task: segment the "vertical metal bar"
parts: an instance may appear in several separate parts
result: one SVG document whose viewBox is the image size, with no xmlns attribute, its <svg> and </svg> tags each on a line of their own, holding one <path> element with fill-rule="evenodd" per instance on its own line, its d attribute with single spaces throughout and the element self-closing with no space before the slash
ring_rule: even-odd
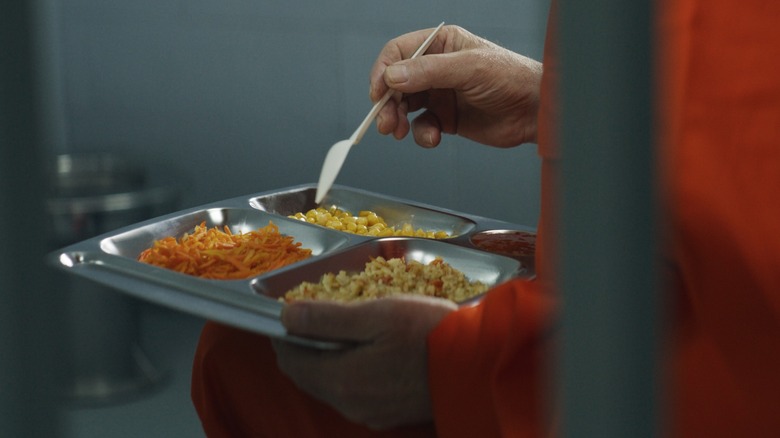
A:
<svg viewBox="0 0 780 438">
<path fill-rule="evenodd" d="M 652 9 L 649 1 L 595 0 L 591 1 L 562 1 L 559 7 L 561 74 L 561 134 L 563 157 L 561 277 L 564 305 L 564 328 L 560 388 L 564 402 L 564 435 L 575 437 L 650 437 L 658 434 L 657 380 L 658 308 L 655 239 L 654 158 L 652 132 L 652 82 L 651 41 Z"/>
<path fill-rule="evenodd" d="M 62 69 L 62 47 L 60 43 L 61 31 L 60 6 L 62 0 L 33 0 L 29 3 L 34 5 L 32 12 L 31 30 L 33 34 L 36 71 L 36 87 L 39 91 L 40 98 L 37 104 L 37 110 L 40 114 L 40 125 L 38 129 L 41 147 L 46 151 L 61 153 L 67 152 L 67 132 L 64 97 L 64 77 Z"/>
<path fill-rule="evenodd" d="M 32 3 L 25 0 L 0 1 L 0 352 L 0 435 L 12 437 L 57 437 L 60 431 L 59 388 L 63 360 L 59 353 L 61 327 L 59 323 L 62 304 L 55 285 L 50 284 L 44 262 L 46 250 L 46 230 L 44 210 L 45 182 L 42 166 L 43 161 L 38 128 L 41 124 L 36 77 Z"/>
</svg>

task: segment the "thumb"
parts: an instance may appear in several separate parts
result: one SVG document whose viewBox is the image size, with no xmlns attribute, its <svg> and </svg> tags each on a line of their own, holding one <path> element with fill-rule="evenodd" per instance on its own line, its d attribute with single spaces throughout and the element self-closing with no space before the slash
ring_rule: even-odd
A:
<svg viewBox="0 0 780 438">
<path fill-rule="evenodd" d="M 389 87 L 404 93 L 414 93 L 432 89 L 463 89 L 475 74 L 476 68 L 479 64 L 475 58 L 475 54 L 470 51 L 460 51 L 451 53 L 426 55 L 413 59 L 403 60 L 388 66 L 385 70 L 383 76 L 385 82 Z"/>
</svg>

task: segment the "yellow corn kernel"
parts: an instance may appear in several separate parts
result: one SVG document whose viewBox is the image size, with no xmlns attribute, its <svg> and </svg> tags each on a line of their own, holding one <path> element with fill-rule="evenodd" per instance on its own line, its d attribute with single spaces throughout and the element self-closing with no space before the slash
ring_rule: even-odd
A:
<svg viewBox="0 0 780 438">
<path fill-rule="evenodd" d="M 357 216 L 352 215 L 349 211 L 342 210 L 335 206 L 331 206 L 327 209 L 320 207 L 308 210 L 305 214 L 300 212 L 289 217 L 337 230 L 358 234 L 374 236 L 397 236 L 420 237 L 434 239 L 445 239 L 450 237 L 448 233 L 441 231 L 427 231 L 420 228 L 415 230 L 410 223 L 403 224 L 399 229 L 389 226 L 385 220 L 374 212 L 369 210 L 360 210 Z"/>
<path fill-rule="evenodd" d="M 379 230 L 378 236 L 381 237 L 393 236 L 395 235 L 395 231 L 393 228 L 389 227 L 385 227 L 385 228 L 380 231 Z"/>
<path fill-rule="evenodd" d="M 338 230 L 342 230 L 343 226 L 341 222 L 337 219 L 331 219 L 329 220 L 328 220 L 325 226 L 332 229 Z"/>
<path fill-rule="evenodd" d="M 379 222 L 379 218 L 378 217 L 375 213 L 371 212 L 366 216 L 368 226 L 371 226 Z"/>
<path fill-rule="evenodd" d="M 377 229 L 380 231 L 386 228 L 388 228 L 385 222 L 378 222 L 370 226 Z"/>
</svg>

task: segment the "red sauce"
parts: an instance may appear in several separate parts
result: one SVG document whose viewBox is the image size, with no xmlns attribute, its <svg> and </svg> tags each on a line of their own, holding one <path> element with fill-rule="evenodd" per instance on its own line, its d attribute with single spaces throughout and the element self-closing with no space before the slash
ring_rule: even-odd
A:
<svg viewBox="0 0 780 438">
<path fill-rule="evenodd" d="M 486 251 L 515 258 L 522 258 L 533 257 L 535 250 L 535 246 L 536 234 L 531 232 L 508 230 L 510 231 L 490 231 L 479 233 L 471 237 L 471 242 L 477 247 Z"/>
</svg>

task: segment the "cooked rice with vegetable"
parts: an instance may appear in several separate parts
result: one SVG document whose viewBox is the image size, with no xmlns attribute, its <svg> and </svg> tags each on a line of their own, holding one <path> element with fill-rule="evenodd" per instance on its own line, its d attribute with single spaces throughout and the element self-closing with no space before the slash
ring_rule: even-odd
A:
<svg viewBox="0 0 780 438">
<path fill-rule="evenodd" d="M 469 281 L 463 273 L 446 263 L 439 256 L 427 264 L 412 260 L 407 263 L 404 258 L 392 258 L 388 260 L 380 256 L 366 263 L 364 271 L 356 273 L 349 273 L 343 270 L 337 274 L 329 273 L 323 275 L 318 283 L 305 282 L 287 292 L 280 300 L 289 301 L 304 299 L 322 299 L 342 301 L 352 301 L 379 298 L 397 294 L 416 294 L 444 298 L 457 302 L 461 302 L 487 291 L 488 286 L 478 281 Z"/>
</svg>

